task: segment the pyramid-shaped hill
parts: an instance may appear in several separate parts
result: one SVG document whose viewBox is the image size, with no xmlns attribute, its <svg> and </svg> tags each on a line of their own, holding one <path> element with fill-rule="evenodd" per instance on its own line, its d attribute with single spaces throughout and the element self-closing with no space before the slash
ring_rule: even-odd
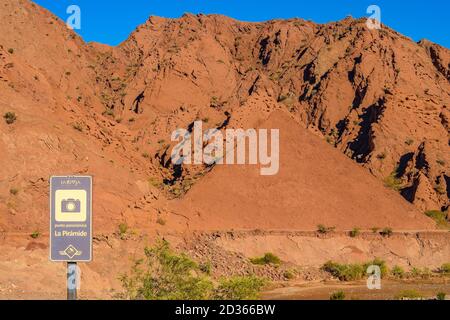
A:
<svg viewBox="0 0 450 320">
<path fill-rule="evenodd" d="M 260 176 L 260 167 L 247 165 L 218 165 L 183 198 L 173 203 L 173 210 L 183 213 L 188 213 L 189 224 L 192 229 L 228 230 L 233 229 L 296 230 L 315 230 L 319 224 L 345 230 L 357 227 L 367 229 L 375 227 L 390 227 L 396 230 L 425 230 L 434 228 L 434 223 L 395 192 L 388 189 L 372 175 L 323 141 L 300 126 L 282 111 L 275 111 L 260 128 L 280 128 L 280 169 L 278 174 L 273 176 Z"/>
</svg>

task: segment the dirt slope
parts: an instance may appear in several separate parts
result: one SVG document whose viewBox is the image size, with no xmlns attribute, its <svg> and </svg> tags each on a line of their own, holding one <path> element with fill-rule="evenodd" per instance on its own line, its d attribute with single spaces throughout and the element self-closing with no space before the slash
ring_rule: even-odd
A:
<svg viewBox="0 0 450 320">
<path fill-rule="evenodd" d="M 179 200 L 181 208 L 176 211 L 189 216 L 189 226 L 193 229 L 250 229 L 315 230 L 319 224 L 336 227 L 340 229 L 349 230 L 355 227 L 366 228 L 390 226 L 396 229 L 422 229 L 434 228 L 434 223 L 430 222 L 425 216 L 393 191 L 386 189 L 379 181 L 357 165 L 303 128 L 283 112 L 279 111 L 271 114 L 268 119 L 261 124 L 261 128 L 280 128 L 280 173 L 274 176 L 260 176 L 259 166 L 218 166 L 207 176 L 192 188 L 183 199 Z"/>
</svg>

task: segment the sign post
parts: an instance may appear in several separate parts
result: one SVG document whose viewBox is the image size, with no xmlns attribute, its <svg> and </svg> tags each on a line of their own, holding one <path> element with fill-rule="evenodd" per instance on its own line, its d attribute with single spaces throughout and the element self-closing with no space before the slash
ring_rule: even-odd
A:
<svg viewBox="0 0 450 320">
<path fill-rule="evenodd" d="M 53 176 L 50 180 L 50 260 L 56 262 L 67 262 L 67 300 L 76 300 L 79 286 L 79 275 L 77 262 L 90 262 L 92 259 L 92 177 L 88 176 Z"/>
<path fill-rule="evenodd" d="M 79 284 L 78 283 L 78 275 L 77 268 L 78 270 L 77 262 L 68 262 L 67 265 L 67 300 L 77 300 L 77 288 Z"/>
</svg>

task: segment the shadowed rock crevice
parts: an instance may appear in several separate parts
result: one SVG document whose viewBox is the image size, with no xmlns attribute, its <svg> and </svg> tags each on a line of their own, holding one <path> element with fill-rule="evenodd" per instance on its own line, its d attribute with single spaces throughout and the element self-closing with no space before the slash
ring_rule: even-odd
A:
<svg viewBox="0 0 450 320">
<path fill-rule="evenodd" d="M 360 118 L 362 120 L 360 124 L 360 129 L 356 139 L 348 144 L 348 148 L 352 151 L 352 158 L 359 163 L 365 163 L 368 159 L 368 157 L 374 149 L 373 138 L 373 124 L 378 122 L 381 118 L 383 114 L 385 107 L 385 102 L 384 98 L 380 98 L 378 102 L 366 108 Z"/>
<path fill-rule="evenodd" d="M 144 91 L 143 91 L 134 99 L 131 110 L 136 114 L 142 113 L 143 110 L 140 107 L 141 102 L 143 101 L 145 97 L 144 95 Z"/>
</svg>

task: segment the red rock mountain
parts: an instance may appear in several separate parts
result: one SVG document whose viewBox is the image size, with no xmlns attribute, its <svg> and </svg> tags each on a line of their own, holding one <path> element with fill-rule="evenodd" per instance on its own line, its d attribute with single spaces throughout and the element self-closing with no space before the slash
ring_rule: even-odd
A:
<svg viewBox="0 0 450 320">
<path fill-rule="evenodd" d="M 449 205 L 450 181 L 449 125 L 450 89 L 450 50 L 424 40 L 417 43 L 384 26 L 381 30 L 369 30 L 362 19 L 349 18 L 331 24 L 317 24 L 298 19 L 251 23 L 240 22 L 223 16 L 186 15 L 178 19 L 150 18 L 117 47 L 85 43 L 60 20 L 45 10 L 27 0 L 0 0 L 0 113 L 15 113 L 16 121 L 0 123 L 0 230 L 12 231 L 46 230 L 48 215 L 48 181 L 51 174 L 92 174 L 95 178 L 95 227 L 101 231 L 115 230 L 122 221 L 144 228 L 163 229 L 285 229 L 310 230 L 321 224 L 342 228 L 389 226 L 398 229 L 434 229 L 434 222 L 422 214 L 426 210 L 447 210 Z M 173 166 L 168 159 L 172 147 L 171 132 L 178 128 L 188 128 L 196 120 L 202 120 L 207 128 L 280 128 L 280 174 L 263 178 L 256 166 Z"/>
</svg>

